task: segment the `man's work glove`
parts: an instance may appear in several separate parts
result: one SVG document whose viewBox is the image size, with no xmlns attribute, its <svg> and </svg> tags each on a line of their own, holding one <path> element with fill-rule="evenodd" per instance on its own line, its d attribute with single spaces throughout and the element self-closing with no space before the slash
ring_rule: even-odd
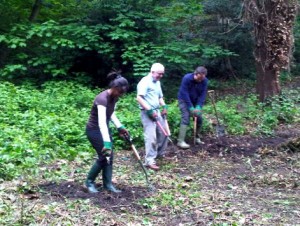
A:
<svg viewBox="0 0 300 226">
<path fill-rule="evenodd" d="M 196 105 L 196 107 L 193 112 L 194 116 L 195 117 L 199 117 L 201 115 L 202 111 L 201 110 L 201 106 L 200 105 Z"/>
<path fill-rule="evenodd" d="M 196 108 L 192 107 L 189 109 L 191 117 L 192 116 L 193 117 L 197 117 L 201 115 L 201 109 L 200 105 L 196 105 Z"/>
<path fill-rule="evenodd" d="M 129 137 L 129 133 L 127 129 L 122 125 L 122 126 L 118 128 L 119 136 L 125 139 L 127 137 Z"/>
<path fill-rule="evenodd" d="M 168 112 L 168 106 L 167 105 L 163 105 L 162 108 L 161 114 L 163 117 L 167 116 Z"/>
<path fill-rule="evenodd" d="M 102 148 L 102 152 L 105 157 L 110 157 L 112 150 L 112 143 L 110 142 L 105 142 L 104 140 L 104 147 Z"/>
<path fill-rule="evenodd" d="M 190 109 L 189 107 L 190 117 L 194 117 L 194 112 L 195 108 L 194 107 L 190 107 Z"/>
<path fill-rule="evenodd" d="M 156 112 L 157 111 L 155 111 L 151 109 L 149 110 L 146 111 L 146 112 L 148 116 L 151 120 L 156 121 L 158 116 Z"/>
</svg>

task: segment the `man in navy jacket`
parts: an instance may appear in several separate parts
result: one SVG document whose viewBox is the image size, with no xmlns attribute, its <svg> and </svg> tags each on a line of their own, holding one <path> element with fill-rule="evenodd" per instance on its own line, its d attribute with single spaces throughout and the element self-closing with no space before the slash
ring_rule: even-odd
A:
<svg viewBox="0 0 300 226">
<path fill-rule="evenodd" d="M 177 146 L 183 149 L 187 149 L 191 146 L 185 142 L 185 138 L 189 123 L 191 117 L 197 117 L 197 134 L 196 143 L 201 144 L 200 136 L 199 136 L 202 123 L 202 108 L 205 102 L 208 84 L 208 80 L 206 77 L 207 73 L 207 69 L 203 66 L 199 66 L 193 73 L 186 74 L 183 78 L 180 87 L 179 91 L 178 96 L 179 107 L 181 112 L 181 120 L 180 129 L 178 137 L 178 141 Z"/>
</svg>

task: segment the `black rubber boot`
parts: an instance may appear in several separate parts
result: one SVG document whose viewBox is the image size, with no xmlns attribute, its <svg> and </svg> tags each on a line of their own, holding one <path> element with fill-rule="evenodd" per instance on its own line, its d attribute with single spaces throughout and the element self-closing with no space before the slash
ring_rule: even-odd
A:
<svg viewBox="0 0 300 226">
<path fill-rule="evenodd" d="M 112 165 L 107 165 L 103 167 L 103 173 L 102 171 L 103 181 L 103 185 L 104 189 L 105 189 L 112 192 L 116 193 L 120 193 L 122 191 L 117 189 L 113 186 L 112 181 Z"/>
<path fill-rule="evenodd" d="M 101 171 L 102 168 L 96 161 L 90 170 L 88 174 L 87 179 L 86 178 L 85 184 L 88 189 L 89 193 L 95 193 L 100 192 L 96 189 L 95 184 L 95 180 L 97 176 L 98 176 Z"/>
</svg>

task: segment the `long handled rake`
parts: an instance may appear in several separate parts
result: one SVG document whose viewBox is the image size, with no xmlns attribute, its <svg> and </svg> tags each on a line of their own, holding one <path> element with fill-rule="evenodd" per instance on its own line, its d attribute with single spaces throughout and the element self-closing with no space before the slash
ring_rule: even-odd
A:
<svg viewBox="0 0 300 226">
<path fill-rule="evenodd" d="M 124 136 L 125 138 L 131 146 L 132 151 L 133 149 L 134 154 L 136 157 L 139 163 L 142 168 L 145 175 L 146 180 L 148 187 L 148 188 L 150 191 L 154 191 L 155 189 L 155 187 L 150 183 L 148 179 L 148 175 L 146 170 L 142 162 L 138 152 L 133 143 L 132 139 L 130 135 L 126 135 Z"/>
</svg>

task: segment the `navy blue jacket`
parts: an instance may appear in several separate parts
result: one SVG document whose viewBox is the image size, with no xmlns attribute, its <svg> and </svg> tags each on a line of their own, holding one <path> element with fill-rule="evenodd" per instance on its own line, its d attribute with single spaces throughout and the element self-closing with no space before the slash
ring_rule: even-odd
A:
<svg viewBox="0 0 300 226">
<path fill-rule="evenodd" d="M 184 76 L 182 80 L 178 94 L 178 99 L 186 102 L 188 108 L 194 107 L 197 105 L 203 106 L 206 98 L 207 89 L 208 85 L 208 80 L 206 77 L 203 81 L 199 82 L 194 81 L 194 73 L 189 73 Z"/>
</svg>

